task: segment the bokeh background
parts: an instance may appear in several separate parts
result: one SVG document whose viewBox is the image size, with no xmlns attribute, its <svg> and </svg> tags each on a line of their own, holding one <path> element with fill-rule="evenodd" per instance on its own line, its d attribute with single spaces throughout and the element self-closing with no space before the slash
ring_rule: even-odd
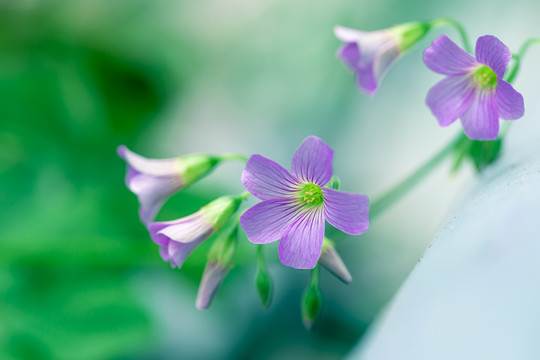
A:
<svg viewBox="0 0 540 360">
<path fill-rule="evenodd" d="M 335 149 L 334 172 L 341 178 L 344 191 L 367 193 L 372 199 L 420 165 L 459 131 L 458 125 L 442 130 L 424 105 L 426 91 L 441 77 L 428 71 L 420 60 L 422 51 L 436 35 L 445 32 L 459 43 L 456 31 L 448 28 L 434 30 L 390 71 L 376 97 L 368 99 L 356 89 L 351 75 L 334 56 L 339 44 L 331 30 L 337 24 L 371 31 L 402 22 L 448 16 L 463 22 L 473 39 L 483 34 L 495 34 L 515 51 L 526 38 L 540 35 L 536 16 L 540 11 L 540 3 L 531 0 L 503 1 L 363 1 L 312 2 L 224 0 L 197 1 L 3 0 L 0 4 L 0 359 L 340 359 L 352 348 L 416 263 L 443 219 L 479 181 L 470 164 L 452 176 L 447 163 L 375 222 L 364 236 L 343 238 L 336 246 L 353 275 L 353 282 L 346 286 L 323 270 L 320 278 L 325 302 L 319 325 L 311 332 L 304 331 L 298 305 L 310 272 L 286 268 L 277 261 L 277 246 L 269 245 L 265 249 L 275 286 L 272 308 L 261 307 L 253 285 L 255 248 L 243 238 L 235 267 L 230 273 L 210 310 L 196 311 L 194 304 L 210 241 L 198 248 L 179 271 L 164 263 L 137 217 L 137 199 L 124 186 L 125 163 L 115 155 L 120 143 L 148 157 L 169 157 L 192 152 L 221 152 L 260 153 L 287 166 L 296 147 L 308 134 L 320 136 Z M 219 195 L 240 192 L 241 163 L 226 163 L 202 181 L 169 199 L 157 219 L 168 220 L 189 214 Z M 540 107 L 530 94 L 538 95 L 538 49 L 532 49 L 515 84 L 526 99 L 526 116 L 518 122 L 529 124 Z M 528 141 L 538 141 L 537 135 L 529 133 Z"/>
</svg>

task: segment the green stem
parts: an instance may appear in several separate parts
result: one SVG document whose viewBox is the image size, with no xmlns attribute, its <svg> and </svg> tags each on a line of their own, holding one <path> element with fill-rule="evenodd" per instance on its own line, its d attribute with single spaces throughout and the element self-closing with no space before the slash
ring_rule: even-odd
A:
<svg viewBox="0 0 540 360">
<path fill-rule="evenodd" d="M 379 215 L 391 205 L 402 197 L 422 180 L 445 159 L 451 154 L 457 143 L 463 136 L 461 133 L 445 147 L 436 154 L 427 162 L 410 175 L 372 203 L 370 213 L 370 218 L 373 219 Z"/>
<path fill-rule="evenodd" d="M 224 153 L 218 156 L 220 160 L 238 160 L 243 162 L 247 162 L 248 160 L 249 159 L 245 156 L 240 154 L 234 153 Z"/>
<path fill-rule="evenodd" d="M 317 265 L 311 270 L 310 285 L 310 286 L 314 286 L 319 287 L 319 279 L 320 267 L 318 262 Z"/>
<path fill-rule="evenodd" d="M 463 45 L 467 52 L 472 53 L 472 48 L 466 31 L 464 27 L 457 21 L 450 18 L 437 18 L 439 19 L 432 20 L 429 24 L 433 27 L 444 26 L 448 25 L 453 27 L 457 30 L 460 35 L 462 39 Z"/>
<path fill-rule="evenodd" d="M 265 267 L 265 262 L 263 250 L 263 246 L 264 245 L 261 244 L 257 245 L 257 263 L 259 268 L 264 269 Z"/>
<path fill-rule="evenodd" d="M 512 68 L 508 72 L 505 77 L 505 81 L 511 83 L 515 78 L 520 68 L 521 62 L 522 59 L 530 47 L 535 44 L 540 44 L 540 38 L 531 38 L 524 42 L 517 53 L 513 55 L 514 62 Z"/>
<path fill-rule="evenodd" d="M 252 194 L 247 191 L 245 191 L 243 192 L 239 195 L 237 196 L 239 197 L 243 200 L 245 200 L 247 198 Z"/>
</svg>

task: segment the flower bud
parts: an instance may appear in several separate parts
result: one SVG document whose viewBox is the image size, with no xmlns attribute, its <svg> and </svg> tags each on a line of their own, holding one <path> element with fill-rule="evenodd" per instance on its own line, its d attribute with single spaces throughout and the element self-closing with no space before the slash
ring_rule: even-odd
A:
<svg viewBox="0 0 540 360">
<path fill-rule="evenodd" d="M 310 283 L 304 292 L 302 297 L 301 308 L 302 316 L 302 320 L 304 325 L 307 330 L 312 330 L 314 326 L 319 318 L 322 308 L 322 295 L 319 288 L 319 283 L 318 276 L 319 268 L 317 267 L 312 270 Z"/>
<path fill-rule="evenodd" d="M 335 249 L 332 241 L 325 237 L 324 237 L 322 253 L 320 258 L 319 263 L 323 266 L 335 276 L 339 279 L 345 283 L 349 283 L 352 281 L 352 277 L 350 273 L 339 255 Z"/>
<path fill-rule="evenodd" d="M 230 269 L 225 267 L 221 264 L 217 263 L 208 262 L 205 269 L 198 291 L 196 302 L 196 307 L 200 310 L 204 310 L 208 308 L 211 304 L 221 285 L 223 280 L 227 274 Z"/>
<path fill-rule="evenodd" d="M 257 272 L 255 278 L 255 283 L 258 295 L 264 307 L 268 308 L 271 305 L 273 289 L 273 284 L 272 280 L 267 271 L 264 267 L 258 267 Z"/>
</svg>

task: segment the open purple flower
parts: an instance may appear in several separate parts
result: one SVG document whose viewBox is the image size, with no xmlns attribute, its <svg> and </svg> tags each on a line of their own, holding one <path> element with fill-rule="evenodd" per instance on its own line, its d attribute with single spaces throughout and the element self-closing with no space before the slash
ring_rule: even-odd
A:
<svg viewBox="0 0 540 360">
<path fill-rule="evenodd" d="M 474 57 L 460 48 L 445 35 L 441 35 L 433 41 L 432 45 L 425 50 L 423 57 L 425 63 L 432 71 L 448 76 L 431 88 L 427 95 L 426 102 L 441 126 L 448 126 L 460 117 L 465 134 L 472 140 L 493 140 L 497 138 L 499 130 L 499 118 L 506 120 L 514 120 L 523 116 L 524 112 L 523 96 L 507 82 L 502 79 L 512 55 L 509 49 L 496 37 L 489 35 L 478 38 Z"/>
<path fill-rule="evenodd" d="M 153 241 L 160 246 L 160 254 L 164 261 L 169 262 L 173 268 L 182 266 L 184 262 L 194 249 L 209 237 L 215 232 L 220 230 L 226 222 L 238 209 L 245 196 L 241 195 L 239 196 L 223 196 L 211 202 L 195 213 L 186 217 L 171 221 L 163 222 L 153 222 L 148 225 L 148 230 Z"/>
<path fill-rule="evenodd" d="M 141 156 L 131 151 L 124 146 L 119 146 L 117 152 L 127 162 L 128 166 L 126 177 L 126 185 L 131 191 L 137 195 L 140 204 L 139 213 L 142 222 L 146 224 L 153 220 L 166 200 L 176 192 L 208 174 L 220 160 L 218 157 L 202 154 L 192 154 L 177 158 L 159 159 L 149 159 Z"/>
<path fill-rule="evenodd" d="M 380 83 L 392 65 L 397 61 L 404 51 L 405 51 L 424 36 L 430 28 L 430 24 L 419 22 L 412 22 L 394 26 L 387 29 L 369 32 L 361 31 L 339 26 L 334 27 L 334 33 L 337 38 L 345 43 L 338 51 L 337 56 L 355 73 L 358 86 L 369 95 L 373 95 L 378 89 Z"/>
<path fill-rule="evenodd" d="M 369 202 L 366 195 L 347 193 L 324 187 L 332 177 L 333 150 L 319 138 L 311 136 L 304 140 L 293 156 L 290 172 L 277 163 L 260 155 L 252 155 L 248 161 L 242 175 L 242 182 L 247 190 L 262 201 L 249 209 L 241 216 L 240 223 L 248 238 L 252 243 L 259 244 L 269 243 L 280 239 L 279 250 L 280 261 L 285 265 L 301 269 L 314 268 L 320 258 L 323 243 L 325 220 L 337 228 L 351 235 L 363 234 L 369 226 Z"/>
</svg>

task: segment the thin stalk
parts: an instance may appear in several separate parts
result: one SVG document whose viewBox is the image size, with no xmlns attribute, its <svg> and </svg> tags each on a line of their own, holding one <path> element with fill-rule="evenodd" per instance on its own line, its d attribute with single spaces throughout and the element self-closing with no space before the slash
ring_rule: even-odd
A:
<svg viewBox="0 0 540 360">
<path fill-rule="evenodd" d="M 445 159 L 452 153 L 458 141 L 462 138 L 463 134 L 460 133 L 458 136 L 432 157 L 432 158 L 403 180 L 384 194 L 371 203 L 370 218 L 373 219 L 379 215 L 391 205 L 401 198 L 422 180 Z"/>
<path fill-rule="evenodd" d="M 234 153 L 224 153 L 218 156 L 220 160 L 238 160 L 243 162 L 247 162 L 248 160 L 249 159 L 245 156 L 240 154 Z"/>
<path fill-rule="evenodd" d="M 515 78 L 519 70 L 521 65 L 521 61 L 530 47 L 535 44 L 540 44 L 540 38 L 531 38 L 526 41 L 522 45 L 517 53 L 512 55 L 514 62 L 512 67 L 505 77 L 505 81 L 511 83 Z"/>
</svg>

